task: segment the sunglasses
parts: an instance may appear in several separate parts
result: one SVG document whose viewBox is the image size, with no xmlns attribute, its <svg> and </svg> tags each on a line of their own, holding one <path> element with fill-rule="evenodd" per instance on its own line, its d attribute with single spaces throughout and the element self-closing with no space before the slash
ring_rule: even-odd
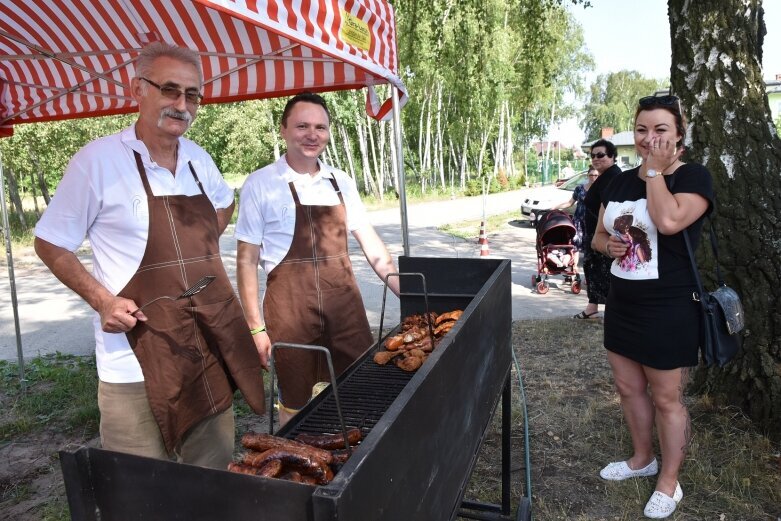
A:
<svg viewBox="0 0 781 521">
<path fill-rule="evenodd" d="M 590 156 L 593 160 L 594 159 L 596 158 L 601 159 L 607 156 L 607 154 L 603 152 L 601 152 L 594 154 L 595 153 L 590 154 Z"/>
<path fill-rule="evenodd" d="M 144 77 L 139 77 L 139 79 L 144 81 L 158 89 L 163 97 L 171 100 L 176 101 L 183 95 L 184 95 L 186 102 L 195 105 L 200 105 L 204 97 L 196 89 L 190 89 L 183 91 L 176 87 L 169 85 L 160 85 Z"/>
<path fill-rule="evenodd" d="M 670 107 L 677 108 L 678 112 L 681 113 L 680 99 L 676 96 L 672 95 L 665 95 L 663 96 L 647 96 L 639 99 L 638 104 L 640 108 L 659 107 Z"/>
</svg>

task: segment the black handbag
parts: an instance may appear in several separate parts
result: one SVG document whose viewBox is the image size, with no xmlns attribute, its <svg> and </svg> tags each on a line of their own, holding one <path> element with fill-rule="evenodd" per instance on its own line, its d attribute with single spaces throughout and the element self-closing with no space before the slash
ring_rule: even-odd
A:
<svg viewBox="0 0 781 521">
<path fill-rule="evenodd" d="M 700 340 L 700 347 L 703 361 L 706 366 L 716 365 L 722 367 L 734 357 L 742 345 L 742 337 L 740 333 L 743 329 L 745 324 L 745 316 L 739 295 L 725 284 L 721 275 L 718 258 L 718 251 L 716 238 L 712 227 L 709 222 L 711 244 L 716 264 L 716 277 L 718 288 L 712 292 L 704 292 L 688 233 L 685 229 L 683 233 L 697 287 L 697 294 L 693 295 L 693 299 L 700 302 L 702 310 L 702 318 Z"/>
</svg>

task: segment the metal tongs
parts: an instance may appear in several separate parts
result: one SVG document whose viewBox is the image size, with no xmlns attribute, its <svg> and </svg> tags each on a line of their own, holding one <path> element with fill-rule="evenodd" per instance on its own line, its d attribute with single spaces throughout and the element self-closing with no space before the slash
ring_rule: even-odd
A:
<svg viewBox="0 0 781 521">
<path fill-rule="evenodd" d="M 186 298 L 191 297 L 200 292 L 204 289 L 216 279 L 216 276 L 209 275 L 203 277 L 197 281 L 190 287 L 177 297 L 167 296 L 161 296 L 149 301 L 130 313 L 131 316 L 134 316 L 148 306 L 162 299 L 166 299 L 174 301 Z"/>
</svg>

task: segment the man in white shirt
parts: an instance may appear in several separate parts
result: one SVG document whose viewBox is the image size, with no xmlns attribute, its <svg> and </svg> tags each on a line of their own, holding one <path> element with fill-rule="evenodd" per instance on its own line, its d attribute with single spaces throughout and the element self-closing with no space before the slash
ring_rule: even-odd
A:
<svg viewBox="0 0 781 521">
<path fill-rule="evenodd" d="M 330 138 L 330 115 L 322 96 L 303 92 L 289 100 L 282 115 L 280 132 L 287 145 L 287 153 L 275 163 L 255 172 L 248 177 L 241 191 L 239 218 L 236 226 L 238 287 L 246 318 L 266 367 L 272 342 L 322 345 L 330 350 L 337 375 L 371 346 L 373 341 L 347 249 L 347 231 L 351 232 L 360 245 L 370 265 L 381 279 L 396 271 L 392 258 L 368 219 L 354 182 L 347 174 L 322 162 L 319 158 Z M 284 423 L 309 400 L 314 383 L 328 379 L 327 367 L 318 355 L 308 351 L 286 349 L 275 352 L 275 368 L 279 377 L 280 397 L 280 422 Z M 258 267 L 259 262 L 267 274 L 267 288 L 263 297 L 263 313 L 259 310 Z M 390 277 L 388 287 L 398 296 L 398 278 Z"/>
<path fill-rule="evenodd" d="M 178 461 L 224 469 L 232 457 L 234 441 L 233 393 L 237 384 L 255 411 L 264 412 L 261 363 L 220 257 L 218 241 L 234 210 L 234 196 L 209 155 L 196 144 L 182 137 L 195 117 L 201 98 L 202 80 L 199 55 L 190 50 L 155 41 L 140 52 L 130 89 L 140 108 L 137 123 L 119 133 L 90 142 L 73 157 L 50 205 L 35 228 L 35 250 L 54 275 L 93 307 L 99 384 L 98 402 L 101 413 L 100 431 L 103 448 L 158 458 L 177 457 Z M 86 236 L 93 250 L 93 272 L 89 273 L 74 254 Z M 204 276 L 214 276 L 213 283 L 191 298 L 176 300 L 159 297 L 176 297 Z M 156 299 L 154 303 L 139 312 L 139 306 Z"/>
</svg>

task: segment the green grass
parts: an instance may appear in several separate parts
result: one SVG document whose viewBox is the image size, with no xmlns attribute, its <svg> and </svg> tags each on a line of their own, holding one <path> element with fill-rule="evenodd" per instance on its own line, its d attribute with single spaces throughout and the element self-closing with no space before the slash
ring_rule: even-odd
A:
<svg viewBox="0 0 781 521">
<path fill-rule="evenodd" d="M 521 365 L 529 413 L 534 520 L 640 520 L 643 506 L 653 489 L 654 479 L 640 479 L 610 484 L 599 479 L 597 473 L 604 463 L 629 454 L 631 445 L 601 344 L 602 326 L 598 321 L 575 325 L 571 319 L 517 321 L 513 325 L 513 346 Z M 671 521 L 730 520 L 774 520 L 781 516 L 780 446 L 762 435 L 739 410 L 714 405 L 708 396 L 687 396 L 694 435 L 680 477 L 685 497 Z M 63 441 L 90 439 L 96 435 L 98 416 L 96 397 L 97 379 L 94 358 L 56 354 L 29 360 L 26 369 L 28 391 L 22 394 L 16 364 L 0 361 L 0 446 L 38 443 L 54 456 L 38 473 L 57 473 L 56 452 Z M 29 519 L 54 521 L 69 520 L 62 479 L 47 491 L 47 500 L 41 504 L 35 481 L 37 474 L 13 475 L 1 485 L 0 507 L 34 502 Z M 493 418 L 466 497 L 497 503 L 500 484 L 499 463 L 500 441 L 499 416 Z M 512 490 L 515 506 L 523 487 L 522 420 L 516 374 L 513 368 L 513 431 Z M 237 397 L 235 404 L 237 423 L 255 419 L 244 401 Z M 53 441 L 50 432 L 70 434 Z"/>
<path fill-rule="evenodd" d="M 94 357 L 80 357 L 60 353 L 32 359 L 25 367 L 25 376 L 27 391 L 23 393 L 19 377 L 17 364 L 0 360 L 0 399 L 5 410 L 0 418 L 0 440 L 6 440 L 23 435 L 34 430 L 50 428 L 68 432 L 78 429 L 90 434 L 96 434 L 99 420 L 99 414 L 96 401 L 97 389 L 97 377 Z"/>
</svg>

